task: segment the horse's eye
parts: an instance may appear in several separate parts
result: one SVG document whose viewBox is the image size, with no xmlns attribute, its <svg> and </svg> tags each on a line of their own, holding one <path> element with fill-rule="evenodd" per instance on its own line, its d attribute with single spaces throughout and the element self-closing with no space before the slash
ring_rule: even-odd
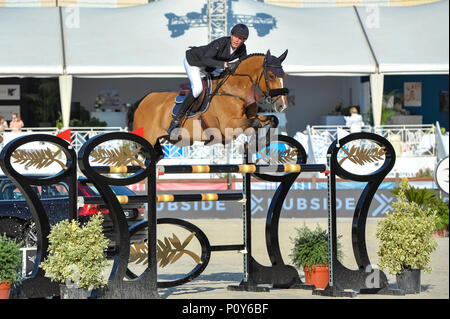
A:
<svg viewBox="0 0 450 319">
<path fill-rule="evenodd" d="M 268 79 L 272 81 L 275 80 L 276 77 L 275 76 L 273 73 L 271 73 L 267 76 L 270 78 Z"/>
</svg>

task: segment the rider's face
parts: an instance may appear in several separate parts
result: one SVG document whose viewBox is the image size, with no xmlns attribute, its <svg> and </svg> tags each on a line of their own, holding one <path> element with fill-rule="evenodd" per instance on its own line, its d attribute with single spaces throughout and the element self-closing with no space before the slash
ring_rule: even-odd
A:
<svg viewBox="0 0 450 319">
<path fill-rule="evenodd" d="M 238 48 L 241 44 L 245 42 L 245 39 L 241 37 L 235 35 L 231 35 L 231 45 L 233 49 L 234 49 Z"/>
</svg>

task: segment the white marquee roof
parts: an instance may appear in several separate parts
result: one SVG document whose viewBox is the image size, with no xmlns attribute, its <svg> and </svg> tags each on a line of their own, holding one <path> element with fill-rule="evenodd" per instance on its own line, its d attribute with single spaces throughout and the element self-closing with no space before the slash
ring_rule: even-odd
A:
<svg viewBox="0 0 450 319">
<path fill-rule="evenodd" d="M 184 53 L 189 46 L 196 45 L 201 45 L 207 41 L 208 35 L 207 27 L 192 28 L 184 34 L 176 37 L 171 37 L 171 32 L 168 27 L 167 13 L 182 17 L 188 12 L 200 12 L 204 1 L 178 1 L 176 6 L 173 0 L 156 2 L 146 5 L 122 8 L 105 9 L 91 8 L 79 8 L 80 23 L 78 27 L 71 27 L 69 21 L 70 17 L 63 14 L 67 70 L 67 74 L 80 75 L 103 75 L 122 76 L 143 75 L 160 76 L 185 73 L 183 63 Z"/>
<path fill-rule="evenodd" d="M 291 74 L 317 73 L 321 74 L 338 73 L 357 73 L 368 74 L 376 71 L 375 62 L 371 54 L 353 7 L 333 8 L 293 8 L 277 7 L 258 2 L 246 0 L 241 0 L 234 5 L 235 14 L 255 16 L 262 13 L 266 13 L 276 18 L 276 28 L 270 30 L 266 36 L 258 36 L 255 28 L 251 28 L 248 42 L 248 48 L 250 52 L 271 49 L 271 53 L 279 56 L 285 49 L 289 49 L 288 56 L 283 64 L 285 71 Z"/>
<path fill-rule="evenodd" d="M 56 76 L 62 74 L 63 70 L 63 59 L 58 8 L 47 8 L 0 8 L 0 76 Z"/>
<path fill-rule="evenodd" d="M 190 46 L 207 44 L 208 34 L 205 0 L 163 0 L 139 6 L 119 8 L 44 8 L 14 8 L 0 7 L 0 76 L 57 76 L 64 73 L 75 76 L 129 77 L 134 76 L 153 77 L 172 76 L 184 76 L 183 58 L 185 50 Z M 284 63 L 285 70 L 292 75 L 353 75 L 379 72 L 389 74 L 427 73 L 432 74 L 449 74 L 448 60 L 449 52 L 448 27 L 449 23 L 448 6 L 449 0 L 418 6 L 400 7 L 369 7 L 291 8 L 270 5 L 252 0 L 232 1 L 232 10 L 229 16 L 229 24 L 241 22 L 249 25 L 250 35 L 247 45 L 249 53 L 271 50 L 272 54 L 279 55 L 286 49 L 290 51 Z"/>
<path fill-rule="evenodd" d="M 445 0 L 425 5 L 406 7 L 379 7 L 379 20 L 377 24 L 365 22 L 365 30 L 379 65 L 379 72 L 387 74 L 408 73 L 449 73 L 449 1 Z M 367 21 L 371 12 L 365 8 L 359 7 L 357 9 L 363 21 Z"/>
</svg>

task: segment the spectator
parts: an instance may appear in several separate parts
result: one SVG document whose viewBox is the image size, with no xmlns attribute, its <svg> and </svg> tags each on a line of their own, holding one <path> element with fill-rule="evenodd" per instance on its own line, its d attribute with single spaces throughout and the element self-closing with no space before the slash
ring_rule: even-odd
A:
<svg viewBox="0 0 450 319">
<path fill-rule="evenodd" d="M 21 132 L 22 128 L 24 125 L 23 121 L 21 119 L 20 115 L 17 113 L 13 113 L 12 116 L 12 120 L 11 120 L 9 125 L 12 130 L 12 132 Z"/>
<path fill-rule="evenodd" d="M 4 117 L 5 116 L 0 116 L 0 132 L 4 131 L 5 128 L 8 128 L 8 124 Z"/>
<path fill-rule="evenodd" d="M 350 116 L 346 117 L 345 118 L 346 122 L 346 126 L 350 127 L 350 133 L 362 132 L 362 127 L 364 124 L 362 117 L 358 112 L 358 109 L 355 107 L 351 107 L 350 110 Z"/>
</svg>

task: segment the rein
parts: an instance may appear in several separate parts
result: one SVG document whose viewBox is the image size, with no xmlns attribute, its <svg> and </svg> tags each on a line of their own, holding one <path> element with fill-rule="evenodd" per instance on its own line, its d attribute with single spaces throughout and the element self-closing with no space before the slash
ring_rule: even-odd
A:
<svg viewBox="0 0 450 319">
<path fill-rule="evenodd" d="M 250 80 L 254 89 L 252 89 L 253 93 L 253 97 L 254 101 L 260 100 L 257 97 L 258 92 L 261 96 L 262 95 L 273 103 L 283 95 L 287 95 L 289 91 L 287 88 L 270 89 L 268 84 L 266 67 L 279 67 L 277 66 L 267 65 L 265 57 L 263 64 L 263 68 L 255 83 L 250 74 L 246 74 L 234 73 L 234 71 L 228 73 L 217 85 L 215 89 L 209 96 L 210 100 L 214 95 L 224 96 L 228 96 L 238 98 L 244 102 L 248 102 L 248 97 L 246 98 L 233 94 L 225 92 L 217 92 L 220 88 L 228 79 L 231 75 L 238 76 L 247 76 Z M 262 90 L 259 84 L 263 75 L 268 92 L 267 94 Z M 277 99 L 273 100 L 274 96 Z"/>
<path fill-rule="evenodd" d="M 209 98 L 212 99 L 212 97 L 216 95 L 223 96 L 229 96 L 233 97 L 238 98 L 245 102 L 246 100 L 240 96 L 229 93 L 223 92 L 218 92 L 218 91 L 220 88 L 232 74 L 233 73 L 228 73 L 225 77 L 221 79 L 221 80 L 217 85 L 213 92 L 209 95 Z"/>
</svg>

